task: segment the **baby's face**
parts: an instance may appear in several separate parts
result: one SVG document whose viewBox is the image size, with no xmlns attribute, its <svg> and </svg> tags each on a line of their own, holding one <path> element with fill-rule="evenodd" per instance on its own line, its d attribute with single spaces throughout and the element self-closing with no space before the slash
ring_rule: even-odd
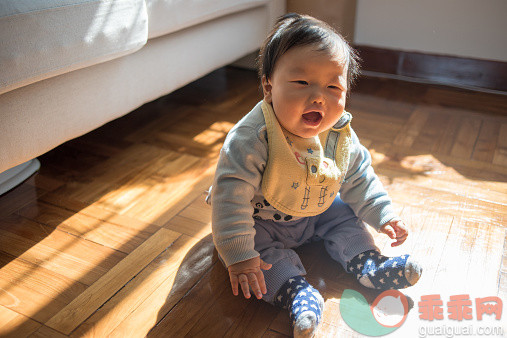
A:
<svg viewBox="0 0 507 338">
<path fill-rule="evenodd" d="M 303 138 L 308 138 L 316 136 L 321 132 L 330 128 L 337 122 L 343 113 L 345 105 L 347 88 L 347 68 L 343 57 L 324 51 L 316 51 L 314 46 L 295 47 L 286 52 L 276 63 L 273 74 L 270 79 L 263 78 L 264 97 L 267 102 L 271 103 L 278 120 L 283 127 L 290 132 Z"/>
</svg>

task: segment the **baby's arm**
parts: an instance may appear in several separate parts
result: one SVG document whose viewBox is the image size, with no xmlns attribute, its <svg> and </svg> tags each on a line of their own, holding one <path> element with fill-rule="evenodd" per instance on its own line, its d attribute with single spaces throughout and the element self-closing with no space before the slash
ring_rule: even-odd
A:
<svg viewBox="0 0 507 338">
<path fill-rule="evenodd" d="M 259 137 L 259 131 L 249 126 L 233 128 L 228 136 L 221 151 L 211 195 L 213 239 L 218 252 L 228 269 L 233 293 L 238 295 L 238 282 L 241 287 L 246 298 L 250 297 L 249 285 L 259 299 L 263 293 L 267 293 L 261 269 L 269 269 L 269 265 L 262 262 L 259 257 L 259 253 L 254 249 L 254 222 L 252 217 L 253 209 L 251 202 L 256 190 L 260 185 L 264 168 L 267 158 L 267 143 Z"/>
<path fill-rule="evenodd" d="M 365 221 L 379 231 L 386 234 L 391 238 L 397 240 L 391 244 L 394 246 L 401 245 L 406 239 L 408 235 L 408 230 L 404 224 L 394 211 L 392 206 L 392 202 L 379 179 L 375 173 L 371 165 L 371 157 L 367 149 L 361 145 L 355 133 L 352 130 L 352 137 L 353 141 L 352 150 L 348 171 L 340 192 L 342 200 L 351 206 L 357 216 Z"/>
</svg>

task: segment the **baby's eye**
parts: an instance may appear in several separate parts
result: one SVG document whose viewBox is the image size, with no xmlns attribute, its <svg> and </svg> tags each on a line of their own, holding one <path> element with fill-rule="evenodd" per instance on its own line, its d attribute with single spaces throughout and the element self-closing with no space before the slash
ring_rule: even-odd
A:
<svg viewBox="0 0 507 338">
<path fill-rule="evenodd" d="M 296 81 L 292 81 L 295 83 L 303 85 L 308 85 L 308 82 L 303 80 L 298 80 Z"/>
<path fill-rule="evenodd" d="M 341 88 L 339 86 L 331 85 L 329 86 L 328 87 L 328 88 L 336 90 L 341 90 Z"/>
</svg>

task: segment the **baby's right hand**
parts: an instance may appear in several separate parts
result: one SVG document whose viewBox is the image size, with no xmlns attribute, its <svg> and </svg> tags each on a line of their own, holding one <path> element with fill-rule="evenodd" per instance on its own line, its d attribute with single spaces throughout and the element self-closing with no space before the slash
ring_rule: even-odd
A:
<svg viewBox="0 0 507 338">
<path fill-rule="evenodd" d="M 246 299 L 250 298 L 250 286 L 258 299 L 261 299 L 263 294 L 267 293 L 263 272 L 260 270 L 269 270 L 272 265 L 264 262 L 258 257 L 257 257 L 231 265 L 228 268 L 233 293 L 236 297 L 239 293 L 237 288 L 239 283 Z"/>
</svg>

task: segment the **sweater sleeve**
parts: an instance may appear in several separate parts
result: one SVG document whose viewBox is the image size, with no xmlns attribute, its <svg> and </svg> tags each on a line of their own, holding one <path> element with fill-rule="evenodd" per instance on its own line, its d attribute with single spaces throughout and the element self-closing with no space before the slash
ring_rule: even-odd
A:
<svg viewBox="0 0 507 338">
<path fill-rule="evenodd" d="M 255 232 L 254 227 L 252 200 L 256 191 L 260 186 L 267 158 L 267 141 L 260 136 L 261 132 L 250 126 L 241 126 L 232 130 L 227 137 L 220 153 L 211 194 L 213 240 L 217 250 L 227 267 L 233 264 L 259 256 L 254 247 L 254 240 Z"/>
<path fill-rule="evenodd" d="M 375 173 L 371 165 L 371 155 L 365 147 L 361 145 L 357 136 L 352 130 L 352 139 L 353 143 L 349 166 L 347 174 L 340 190 L 340 196 L 345 203 L 349 204 L 357 216 L 373 227 L 378 231 L 383 224 L 397 217 L 392 206 L 392 202 L 378 177 Z"/>
</svg>

